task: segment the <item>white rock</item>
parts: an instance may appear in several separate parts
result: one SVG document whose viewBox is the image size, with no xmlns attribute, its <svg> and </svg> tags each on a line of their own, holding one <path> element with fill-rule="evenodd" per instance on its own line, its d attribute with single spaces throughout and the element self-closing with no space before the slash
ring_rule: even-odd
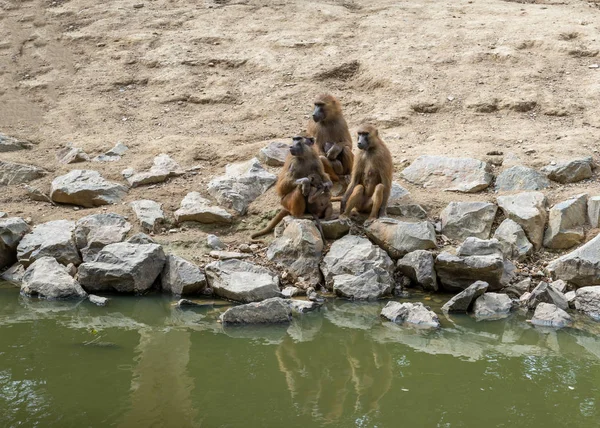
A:
<svg viewBox="0 0 600 428">
<path fill-rule="evenodd" d="M 123 216 L 113 213 L 107 213 L 105 214 L 95 214 L 84 217 L 77 221 L 74 233 L 75 242 L 81 253 L 84 262 L 93 261 L 99 251 L 107 245 L 123 241 L 128 233 L 131 229 L 131 225 Z"/>
<path fill-rule="evenodd" d="M 201 223 L 231 223 L 233 219 L 233 216 L 223 208 L 217 206 L 213 206 L 210 201 L 204 198 L 197 192 L 189 192 L 182 201 L 180 208 L 174 213 L 177 222 L 180 223 L 186 221 L 195 221 Z"/>
<path fill-rule="evenodd" d="M 600 223 L 600 196 L 593 196 L 588 199 L 588 208 L 587 210 L 588 220 L 592 228 L 597 228 Z"/>
<path fill-rule="evenodd" d="M 500 192 L 507 191 L 532 190 L 541 190 L 547 188 L 550 184 L 549 180 L 542 174 L 534 169 L 518 165 L 519 166 L 514 166 L 503 171 L 497 176 L 495 184 L 495 190 Z"/>
<path fill-rule="evenodd" d="M 421 302 L 415 303 L 402 303 L 391 301 L 381 310 L 381 316 L 395 323 L 405 323 L 420 327 L 431 328 L 439 328 L 440 326 L 439 319 L 437 315 L 426 307 Z"/>
<path fill-rule="evenodd" d="M 279 290 L 279 279 L 277 275 L 270 270 L 258 265 L 244 261 L 232 259 L 232 260 L 219 261 L 211 263 L 206 266 L 205 271 L 209 285 L 213 290 L 216 295 L 231 300 L 245 303 L 264 300 L 273 297 L 279 297 L 281 294 Z"/>
</svg>

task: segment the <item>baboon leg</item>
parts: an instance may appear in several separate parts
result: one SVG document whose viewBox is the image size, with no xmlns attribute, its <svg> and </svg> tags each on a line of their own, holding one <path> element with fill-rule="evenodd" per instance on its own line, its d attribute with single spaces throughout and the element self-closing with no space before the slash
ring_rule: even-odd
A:
<svg viewBox="0 0 600 428">
<path fill-rule="evenodd" d="M 343 150 L 340 158 L 339 158 L 342 164 L 343 168 L 343 173 L 339 175 L 347 175 L 352 173 L 354 158 L 351 147 L 346 146 Z"/>
<path fill-rule="evenodd" d="M 329 204 L 325 211 L 323 215 L 323 219 L 325 220 L 329 220 L 332 219 L 333 215 L 333 208 L 331 204 Z"/>
<path fill-rule="evenodd" d="M 374 192 L 371 198 L 372 202 L 371 212 L 369 216 L 368 220 L 373 220 L 378 218 L 379 212 L 382 205 L 383 199 L 383 195 L 385 187 L 383 184 L 378 184 L 375 188 Z M 385 207 L 384 208 L 385 211 Z"/>
<path fill-rule="evenodd" d="M 281 201 L 281 205 L 294 217 L 300 217 L 304 215 L 306 210 L 306 201 L 303 195 L 300 186 L 294 190 L 286 195 Z"/>
<path fill-rule="evenodd" d="M 327 173 L 328 174 L 332 182 L 338 182 L 339 178 L 332 166 L 329 160 L 324 156 L 320 156 L 320 159 L 324 168 L 326 174 Z"/>
<path fill-rule="evenodd" d="M 342 164 L 343 163 L 338 160 L 337 160 L 330 161 L 330 162 L 333 169 L 337 175 L 343 175 L 344 171 L 344 169 Z"/>
<path fill-rule="evenodd" d="M 344 215 L 348 217 L 354 208 L 360 211 L 362 207 L 364 200 L 364 192 L 365 190 L 363 185 L 357 185 L 354 189 L 346 204 Z"/>
</svg>

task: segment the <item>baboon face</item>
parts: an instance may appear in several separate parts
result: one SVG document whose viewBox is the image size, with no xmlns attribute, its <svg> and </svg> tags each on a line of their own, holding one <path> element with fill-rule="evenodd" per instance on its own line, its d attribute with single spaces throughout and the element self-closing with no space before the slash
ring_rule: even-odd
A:
<svg viewBox="0 0 600 428">
<path fill-rule="evenodd" d="M 357 145 L 360 150 L 367 150 L 371 147 L 372 143 L 371 139 L 377 136 L 377 130 L 372 126 L 368 125 L 364 125 L 359 128 L 358 133 L 358 140 Z"/>
<path fill-rule="evenodd" d="M 318 101 L 316 102 L 315 103 L 315 108 L 312 115 L 313 119 L 316 123 L 322 122 L 326 117 L 326 113 L 325 104 L 319 101 Z"/>
<path fill-rule="evenodd" d="M 298 156 L 296 157 L 303 156 L 307 150 L 312 150 L 311 146 L 315 145 L 314 144 L 314 138 L 295 136 L 297 137 L 293 137 L 293 142 L 290 148 L 290 153 L 294 156 Z"/>
<path fill-rule="evenodd" d="M 313 119 L 316 123 L 322 122 L 333 116 L 334 117 L 337 112 L 339 104 L 335 98 L 330 95 L 326 94 L 318 97 L 314 103 L 315 108 L 312 115 Z"/>
</svg>

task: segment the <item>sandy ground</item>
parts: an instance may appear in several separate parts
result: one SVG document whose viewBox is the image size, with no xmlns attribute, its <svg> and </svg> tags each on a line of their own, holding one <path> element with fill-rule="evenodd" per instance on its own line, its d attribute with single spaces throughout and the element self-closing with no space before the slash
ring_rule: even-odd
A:
<svg viewBox="0 0 600 428">
<path fill-rule="evenodd" d="M 120 172 L 127 167 L 145 168 L 158 153 L 168 153 L 184 167 L 201 166 L 200 173 L 173 179 L 163 184 L 131 190 L 125 202 L 143 198 L 154 199 L 171 215 L 189 190 L 205 193 L 209 178 L 222 173 L 227 163 L 249 159 L 267 142 L 287 139 L 304 129 L 314 96 L 329 91 L 341 100 L 352 134 L 363 121 L 375 122 L 394 155 L 397 179 L 410 190 L 414 201 L 427 208 L 433 220 L 450 200 L 494 200 L 493 191 L 472 195 L 425 191 L 399 179 L 399 172 L 421 153 L 486 158 L 493 149 L 536 169 L 552 161 L 592 155 L 600 161 L 600 70 L 588 67 L 600 61 L 600 4 L 599 0 L 529 1 L 477 0 L 369 1 L 242 0 L 238 1 L 127 0 L 104 2 L 88 0 L 0 0 L 0 132 L 32 140 L 37 146 L 31 151 L 2 154 L 2 159 L 33 164 L 49 169 L 50 175 L 32 184 L 48 191 L 51 179 L 72 169 L 94 169 L 110 180 L 123 181 Z M 273 189 L 250 205 L 249 215 L 230 227 L 190 226 L 157 237 L 158 241 L 180 248 L 180 252 L 203 253 L 206 233 L 216 233 L 232 246 L 247 241 L 250 232 L 272 215 L 278 204 Z M 41 222 L 61 218 L 75 219 L 104 209 L 76 210 L 28 200 L 22 187 L 13 186 L 0 189 L 0 210 Z M 55 160 L 56 151 L 70 142 L 94 156 L 111 148 L 120 141 L 131 148 L 120 162 L 61 165 Z M 596 177 L 576 185 L 554 186 L 546 192 L 551 203 L 576 193 L 600 194 L 600 185 Z M 475 105 L 497 105 L 497 112 L 478 113 Z M 108 210 L 131 215 L 125 203 Z M 434 105 L 435 113 L 421 113 L 424 105 Z"/>
</svg>

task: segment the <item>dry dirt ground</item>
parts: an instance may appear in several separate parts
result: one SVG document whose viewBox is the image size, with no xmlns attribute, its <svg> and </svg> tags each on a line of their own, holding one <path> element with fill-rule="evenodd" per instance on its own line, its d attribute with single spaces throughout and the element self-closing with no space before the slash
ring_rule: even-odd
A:
<svg viewBox="0 0 600 428">
<path fill-rule="evenodd" d="M 536 169 L 556 160 L 592 155 L 599 161 L 600 139 L 600 70 L 588 66 L 600 62 L 600 0 L 531 1 L 475 0 L 370 1 L 244 0 L 185 1 L 181 0 L 0 0 L 0 132 L 36 142 L 34 150 L 3 154 L 1 159 L 34 164 L 50 170 L 48 177 L 32 183 L 47 191 L 52 178 L 73 169 L 95 169 L 108 179 L 123 182 L 120 172 L 127 167 L 146 168 L 159 153 L 168 153 L 184 167 L 201 166 L 200 173 L 177 178 L 160 185 L 132 189 L 125 202 L 145 198 L 161 202 L 170 216 L 188 191 L 198 191 L 206 195 L 206 185 L 213 176 L 222 174 L 227 163 L 249 159 L 269 141 L 284 140 L 304 129 L 314 96 L 329 91 L 340 99 L 353 134 L 361 121 L 375 122 L 394 155 L 396 178 L 411 191 L 413 200 L 427 208 L 434 219 L 450 200 L 494 200 L 493 190 L 473 195 L 426 191 L 399 180 L 399 171 L 420 154 L 468 156 L 486 160 L 493 149 Z M 202 260 L 206 233 L 216 233 L 232 247 L 247 241 L 251 230 L 263 224 L 279 205 L 272 189 L 252 204 L 248 215 L 230 227 L 190 226 L 157 236 L 157 240 Z M 75 219 L 104 209 L 77 210 L 29 200 L 20 186 L 0 188 L 0 210 L 41 222 L 61 218 Z M 57 164 L 54 153 L 70 142 L 93 156 L 104 152 L 120 141 L 131 148 L 119 163 Z M 554 186 L 546 192 L 551 203 L 576 193 L 600 194 L 600 185 L 596 177 L 576 185 Z M 108 209 L 131 216 L 125 203 Z"/>
</svg>

